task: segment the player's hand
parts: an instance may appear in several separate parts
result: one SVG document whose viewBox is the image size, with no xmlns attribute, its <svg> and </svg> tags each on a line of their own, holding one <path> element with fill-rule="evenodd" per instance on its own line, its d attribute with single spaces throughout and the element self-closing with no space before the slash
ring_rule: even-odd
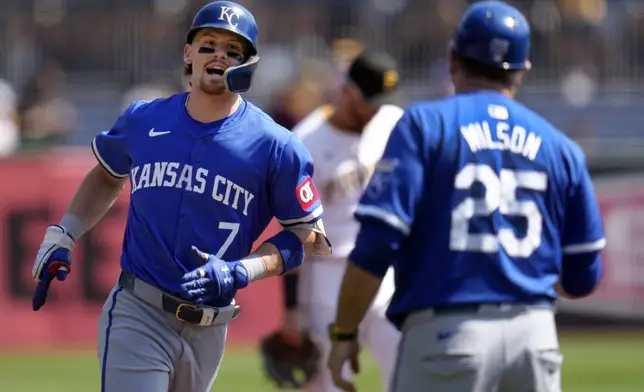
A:
<svg viewBox="0 0 644 392">
<path fill-rule="evenodd" d="M 71 252 L 73 248 L 75 240 L 63 227 L 56 225 L 51 225 L 47 228 L 45 237 L 39 249 L 33 266 L 32 275 L 34 279 L 38 281 L 32 302 L 33 311 L 38 311 L 45 304 L 49 288 L 54 278 L 63 282 L 71 271 Z"/>
<path fill-rule="evenodd" d="M 349 360 L 352 372 L 355 374 L 359 373 L 359 364 L 358 359 L 359 349 L 359 345 L 357 341 L 341 341 L 339 342 L 332 342 L 332 348 L 327 363 L 327 365 L 331 373 L 333 381 L 336 387 L 345 392 L 356 392 L 356 388 L 352 381 L 343 379 L 342 374 L 342 370 L 346 362 Z"/>
<path fill-rule="evenodd" d="M 187 296 L 196 303 L 201 304 L 208 304 L 214 306 L 226 306 L 231 303 L 238 289 L 246 287 L 249 282 L 249 275 L 247 270 L 240 261 L 227 262 L 213 255 L 204 252 L 193 246 L 192 251 L 193 256 L 201 263 L 205 263 L 200 267 L 183 275 L 181 286 Z"/>
</svg>

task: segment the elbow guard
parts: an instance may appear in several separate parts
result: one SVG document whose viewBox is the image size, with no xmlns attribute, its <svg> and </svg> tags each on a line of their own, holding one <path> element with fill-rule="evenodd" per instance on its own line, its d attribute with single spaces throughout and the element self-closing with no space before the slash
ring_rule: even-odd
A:
<svg viewBox="0 0 644 392">
<path fill-rule="evenodd" d="M 560 284 L 567 294 L 576 297 L 583 297 L 587 296 L 593 292 L 599 284 L 603 275 L 603 269 L 601 257 L 599 252 L 588 253 L 569 255 L 565 255 L 563 261 L 563 265 Z"/>
<path fill-rule="evenodd" d="M 281 254 L 283 262 L 283 270 L 282 275 L 302 265 L 305 255 L 304 245 L 302 243 L 299 237 L 294 233 L 288 230 L 283 230 L 266 241 L 267 242 L 273 244 Z"/>
<path fill-rule="evenodd" d="M 314 248 L 315 254 L 320 255 L 328 255 L 332 254 L 332 246 L 326 235 L 322 219 L 319 219 L 314 222 L 304 223 L 300 223 L 286 227 L 287 230 L 297 229 L 301 229 L 313 232 L 316 234 L 316 239 Z"/>
</svg>

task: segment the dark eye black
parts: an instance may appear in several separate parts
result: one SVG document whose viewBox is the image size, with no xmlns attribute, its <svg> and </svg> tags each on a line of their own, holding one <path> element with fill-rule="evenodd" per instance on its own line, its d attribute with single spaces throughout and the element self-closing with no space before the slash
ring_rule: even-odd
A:
<svg viewBox="0 0 644 392">
<path fill-rule="evenodd" d="M 215 52 L 215 49 L 213 48 L 201 46 L 198 51 L 200 53 L 210 54 Z"/>
<path fill-rule="evenodd" d="M 232 51 L 228 51 L 227 53 L 228 57 L 229 57 L 235 60 L 240 61 L 244 58 L 243 57 L 240 53 Z"/>
</svg>

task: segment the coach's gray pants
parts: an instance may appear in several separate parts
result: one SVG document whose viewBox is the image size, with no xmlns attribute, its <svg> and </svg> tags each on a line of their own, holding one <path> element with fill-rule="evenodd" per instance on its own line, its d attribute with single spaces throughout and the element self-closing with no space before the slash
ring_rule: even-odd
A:
<svg viewBox="0 0 644 392">
<path fill-rule="evenodd" d="M 400 344 L 396 372 L 392 384 L 392 392 L 559 392 L 562 358 L 559 349 L 553 310 L 515 305 L 506 309 L 493 306 L 485 307 L 478 312 L 443 315 L 434 315 L 432 311 L 423 311 L 409 316 L 403 326 L 403 336 Z"/>
<path fill-rule="evenodd" d="M 101 392 L 207 392 L 211 389 L 224 353 L 227 328 L 227 323 L 204 327 L 179 321 L 171 314 L 134 295 L 117 284 L 113 289 L 103 307 L 99 322 L 97 351 L 101 369 Z M 139 287 L 145 286 L 142 294 L 152 297 L 155 289 L 138 281 Z"/>
</svg>

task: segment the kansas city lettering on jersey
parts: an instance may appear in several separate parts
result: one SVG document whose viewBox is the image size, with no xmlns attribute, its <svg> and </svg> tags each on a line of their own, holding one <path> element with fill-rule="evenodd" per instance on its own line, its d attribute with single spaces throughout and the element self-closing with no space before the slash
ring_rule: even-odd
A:
<svg viewBox="0 0 644 392">
<path fill-rule="evenodd" d="M 494 136 L 489 124 L 487 121 L 483 121 L 460 127 L 462 136 L 464 137 L 471 151 L 476 152 L 482 150 L 507 150 L 532 160 L 536 158 L 542 143 L 542 138 L 520 126 L 515 126 L 511 128 L 508 123 L 499 121 L 496 125 Z"/>
<path fill-rule="evenodd" d="M 208 169 L 175 162 L 155 162 L 133 167 L 130 174 L 132 185 L 132 195 L 140 189 L 161 187 L 182 189 L 200 194 L 204 194 L 208 187 Z M 237 210 L 241 209 L 243 214 L 247 215 L 249 204 L 256 197 L 252 193 L 230 180 L 220 175 L 216 175 L 212 181 L 211 192 L 211 197 L 216 201 Z"/>
</svg>

